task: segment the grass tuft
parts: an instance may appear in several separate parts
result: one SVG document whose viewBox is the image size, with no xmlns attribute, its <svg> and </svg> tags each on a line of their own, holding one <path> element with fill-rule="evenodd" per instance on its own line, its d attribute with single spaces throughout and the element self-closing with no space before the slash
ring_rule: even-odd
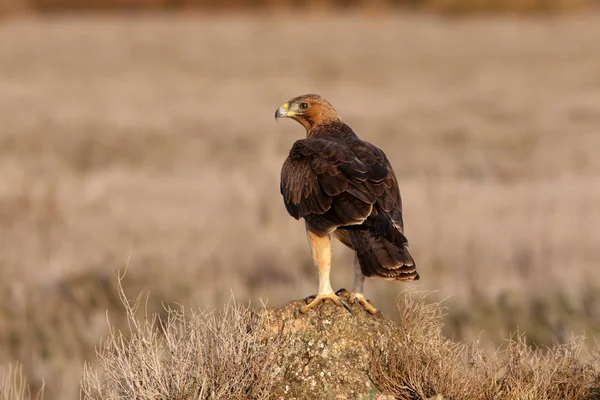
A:
<svg viewBox="0 0 600 400">
<path fill-rule="evenodd" d="M 156 314 L 139 318 L 141 296 L 134 301 L 128 300 L 121 285 L 122 275 L 119 279 L 119 293 L 125 309 L 129 326 L 128 332 L 119 332 L 110 326 L 109 334 L 97 351 L 98 368 L 91 363 L 85 363 L 81 389 L 83 399 L 157 398 L 164 399 L 233 399 L 240 398 L 267 399 L 273 379 L 280 372 L 274 363 L 278 346 L 276 339 L 266 339 L 255 327 L 263 326 L 262 317 L 254 311 L 231 300 L 220 313 L 201 311 L 186 312 L 183 307 L 176 308 L 166 307 L 167 317 L 162 319 Z"/>
<path fill-rule="evenodd" d="M 43 400 L 44 396 L 44 391 L 43 386 L 34 397 L 32 394 L 26 378 L 23 373 L 21 363 L 9 363 L 5 365 L 0 365 L 0 399 L 5 400 L 21 400 L 30 399 Z"/>
<path fill-rule="evenodd" d="M 495 351 L 484 351 L 476 340 L 472 343 L 456 342 L 442 335 L 443 307 L 438 303 L 425 303 L 425 294 L 416 294 L 406 291 L 399 296 L 398 303 L 401 314 L 400 327 L 396 340 L 391 342 L 393 348 L 380 352 L 371 372 L 375 384 L 383 391 L 405 400 L 429 398 L 440 394 L 448 399 L 502 399 L 511 400 L 534 399 L 597 399 L 600 382 L 600 372 L 597 355 L 582 356 L 585 341 L 583 337 L 577 337 L 567 344 L 541 349 L 528 345 L 524 334 L 516 333 L 506 340 L 504 345 Z"/>
</svg>

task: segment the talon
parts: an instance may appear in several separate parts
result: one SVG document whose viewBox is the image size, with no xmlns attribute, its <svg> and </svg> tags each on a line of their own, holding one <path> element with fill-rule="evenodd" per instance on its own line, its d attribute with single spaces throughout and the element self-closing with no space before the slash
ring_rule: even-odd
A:
<svg viewBox="0 0 600 400">
<path fill-rule="evenodd" d="M 352 310 L 350 306 L 346 301 L 339 297 L 335 298 L 329 298 L 338 306 L 342 306 L 346 308 L 351 314 L 352 312 Z"/>
<path fill-rule="evenodd" d="M 318 295 L 313 295 L 309 296 L 303 299 L 304 301 L 307 305 L 311 303 L 317 296 Z"/>
<path fill-rule="evenodd" d="M 328 299 L 338 306 L 343 306 L 352 313 L 350 306 L 343 300 L 333 293 L 330 294 L 319 294 L 316 296 L 310 296 L 306 299 L 315 298 L 309 303 L 300 309 L 300 313 L 305 313 L 314 308 L 321 305 L 324 301 Z"/>
<path fill-rule="evenodd" d="M 345 301 L 341 300 L 340 299 L 341 304 L 352 314 L 353 313 L 352 310 L 351 306 Z"/>
<path fill-rule="evenodd" d="M 365 299 L 363 294 L 361 293 L 351 293 L 348 302 L 351 304 L 355 304 L 357 301 L 363 308 L 363 309 L 373 315 L 377 314 L 379 311 L 373 306 L 369 300 Z"/>
<path fill-rule="evenodd" d="M 350 293 L 344 288 L 342 288 L 335 292 L 335 293 L 337 296 L 342 297 L 348 297 Z"/>
</svg>

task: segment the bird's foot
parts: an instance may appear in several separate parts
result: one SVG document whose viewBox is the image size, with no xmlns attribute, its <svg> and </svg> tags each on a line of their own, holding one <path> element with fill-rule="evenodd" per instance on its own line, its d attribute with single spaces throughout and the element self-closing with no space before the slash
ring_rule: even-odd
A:
<svg viewBox="0 0 600 400">
<path fill-rule="evenodd" d="M 310 296 L 304 299 L 307 304 L 306 306 L 302 307 L 299 311 L 304 314 L 310 310 L 319 306 L 326 300 L 330 300 L 338 306 L 342 306 L 346 308 L 350 312 L 352 312 L 350 305 L 343 299 L 339 297 L 334 293 L 325 293 L 323 294 L 318 294 L 315 296 Z"/>
<path fill-rule="evenodd" d="M 366 299 L 362 293 L 353 292 L 349 292 L 345 289 L 341 289 L 336 292 L 336 296 L 337 295 L 341 297 L 347 298 L 347 302 L 351 305 L 353 305 L 358 302 L 363 308 L 366 311 L 373 315 L 378 313 L 379 311 L 372 305 L 370 301 Z"/>
</svg>

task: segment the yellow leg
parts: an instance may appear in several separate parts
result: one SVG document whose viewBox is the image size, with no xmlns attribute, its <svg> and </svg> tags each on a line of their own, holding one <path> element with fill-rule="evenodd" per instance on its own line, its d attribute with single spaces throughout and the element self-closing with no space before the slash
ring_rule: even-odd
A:
<svg viewBox="0 0 600 400">
<path fill-rule="evenodd" d="M 300 312 L 305 313 L 314 308 L 320 305 L 326 300 L 330 300 L 339 306 L 344 306 L 349 309 L 351 308 L 341 299 L 335 294 L 331 286 L 330 280 L 331 260 L 331 241 L 329 233 L 323 232 L 306 223 L 307 236 L 310 247 L 314 265 L 319 270 L 319 289 L 318 293 L 311 302 L 304 307 L 300 309 Z"/>
</svg>

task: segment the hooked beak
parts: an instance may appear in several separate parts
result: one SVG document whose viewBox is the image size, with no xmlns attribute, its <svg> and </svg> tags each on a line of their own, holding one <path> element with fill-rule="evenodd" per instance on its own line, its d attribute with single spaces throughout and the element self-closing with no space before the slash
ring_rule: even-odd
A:
<svg viewBox="0 0 600 400">
<path fill-rule="evenodd" d="M 291 111 L 289 111 L 289 103 L 285 103 L 275 111 L 275 118 L 276 122 L 278 118 L 290 117 L 298 113 Z"/>
</svg>

